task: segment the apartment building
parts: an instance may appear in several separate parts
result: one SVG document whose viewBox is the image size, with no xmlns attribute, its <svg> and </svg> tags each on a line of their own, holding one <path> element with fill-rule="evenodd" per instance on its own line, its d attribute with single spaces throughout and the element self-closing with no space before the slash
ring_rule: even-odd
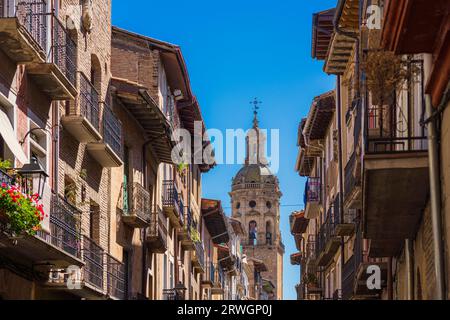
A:
<svg viewBox="0 0 450 320">
<path fill-rule="evenodd" d="M 443 136 L 439 146 L 432 139 L 436 132 L 445 127 L 446 86 L 448 82 L 448 69 L 438 76 L 432 73 L 432 66 L 445 66 L 448 61 L 448 48 L 446 38 L 439 38 L 440 42 L 434 43 L 438 29 L 447 36 L 449 4 L 438 1 L 430 9 L 421 1 L 410 1 L 407 5 L 402 1 L 360 1 L 342 0 L 332 9 L 315 14 L 313 18 L 313 58 L 324 61 L 324 72 L 336 76 L 335 104 L 335 135 L 337 166 L 336 174 L 316 182 L 316 162 L 326 162 L 334 155 L 327 142 L 313 143 L 308 139 L 310 122 L 322 121 L 323 117 L 309 117 L 301 122 L 299 133 L 299 153 L 296 171 L 307 177 L 305 213 L 301 215 L 294 213 L 292 230 L 300 249 L 302 260 L 294 259 L 294 263 L 306 263 L 302 270 L 302 282 L 299 286 L 302 297 L 320 299 L 440 299 L 447 297 L 443 293 L 446 255 L 442 241 L 446 234 L 445 200 L 446 195 L 444 179 L 445 150 Z M 312 207 L 321 212 L 327 204 L 327 195 L 337 186 L 342 197 L 334 203 L 336 221 L 329 230 L 310 214 Z M 328 261 L 320 261 L 324 253 L 321 243 L 323 235 L 336 240 L 325 246 L 326 251 L 332 248 L 339 255 Z M 398 19 L 398 15 L 404 15 L 406 21 L 413 21 L 416 13 L 424 24 L 403 25 L 403 19 Z M 375 272 L 381 284 L 372 286 L 367 282 Z M 312 279 L 318 290 L 312 297 L 307 293 Z M 310 276 L 308 262 L 315 261 L 312 267 L 319 267 L 315 276 Z M 308 247 L 316 235 L 315 254 Z M 424 43 L 413 41 L 423 36 Z M 334 276 L 328 272 L 331 268 L 337 271 Z M 378 28 L 374 18 L 380 17 Z M 419 12 L 428 12 L 425 18 Z M 431 104 L 438 108 L 434 113 Z M 319 152 L 312 155 L 310 149 Z M 434 53 L 433 60 L 428 53 Z M 429 27 L 426 22 L 433 21 Z"/>
<path fill-rule="evenodd" d="M 173 136 L 177 129 L 183 129 L 190 135 L 193 143 L 196 125 L 204 133 L 206 129 L 198 103 L 192 91 L 184 58 L 178 46 L 111 26 L 111 2 L 107 0 L 95 1 L 26 1 L 2 0 L 0 4 L 0 58 L 2 66 L 0 73 L 0 128 L 1 192 L 19 197 L 37 193 L 43 206 L 42 220 L 23 230 L 14 230 L 8 207 L 0 207 L 0 297 L 6 299 L 171 299 L 249 299 L 251 280 L 257 272 L 248 265 L 241 248 L 242 226 L 226 217 L 219 201 L 202 199 L 202 174 L 211 170 L 214 164 L 174 163 L 172 152 L 181 153 Z M 203 153 L 210 143 L 206 137 L 199 152 Z"/>
</svg>

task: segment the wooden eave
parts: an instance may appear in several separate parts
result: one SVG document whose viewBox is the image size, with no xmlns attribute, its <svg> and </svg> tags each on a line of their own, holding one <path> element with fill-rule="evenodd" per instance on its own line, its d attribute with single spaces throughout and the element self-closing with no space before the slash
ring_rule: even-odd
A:
<svg viewBox="0 0 450 320">
<path fill-rule="evenodd" d="M 115 96 L 120 102 L 142 127 L 146 135 L 147 139 L 151 141 L 151 144 L 160 162 L 173 164 L 171 153 L 176 144 L 171 140 L 172 130 L 172 126 L 156 104 L 149 96 L 146 88 L 138 84 L 122 79 L 112 78 L 112 84 L 115 89 Z"/>
</svg>

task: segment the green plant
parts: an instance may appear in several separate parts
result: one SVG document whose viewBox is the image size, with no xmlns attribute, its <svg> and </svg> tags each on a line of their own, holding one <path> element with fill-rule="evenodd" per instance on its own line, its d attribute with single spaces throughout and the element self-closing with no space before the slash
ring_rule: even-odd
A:
<svg viewBox="0 0 450 320">
<path fill-rule="evenodd" d="M 184 175 L 186 170 L 187 170 L 188 165 L 185 163 L 181 163 L 177 165 L 177 170 L 180 175 Z"/>
<path fill-rule="evenodd" d="M 10 170 L 12 168 L 12 164 L 10 160 L 1 160 L 0 158 L 0 170 L 5 171 Z"/>
<path fill-rule="evenodd" d="M 40 223 L 48 216 L 44 213 L 42 204 L 39 204 L 39 197 L 37 194 L 31 195 L 25 195 L 15 186 L 8 186 L 7 184 L 3 183 L 0 188 L 0 212 L 7 225 L 7 229 L 14 235 L 19 235 L 25 233 L 33 236 L 40 228 Z"/>
<path fill-rule="evenodd" d="M 318 285 L 318 280 L 316 276 L 317 275 L 311 274 L 313 273 L 309 273 L 304 276 L 303 281 L 306 285 L 310 286 L 314 286 Z"/>
<path fill-rule="evenodd" d="M 201 242 L 200 235 L 198 231 L 195 227 L 191 226 L 190 229 L 191 236 L 192 240 L 196 243 L 200 243 Z"/>
</svg>

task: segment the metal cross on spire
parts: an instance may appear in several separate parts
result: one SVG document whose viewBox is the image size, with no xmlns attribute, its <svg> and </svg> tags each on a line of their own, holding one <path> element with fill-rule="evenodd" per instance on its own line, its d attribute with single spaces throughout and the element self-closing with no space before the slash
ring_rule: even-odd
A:
<svg viewBox="0 0 450 320">
<path fill-rule="evenodd" d="M 260 108 L 260 104 L 261 106 L 262 102 L 258 100 L 259 99 L 255 97 L 253 101 L 250 102 L 251 105 L 253 105 L 254 118 L 253 122 L 254 128 L 257 128 L 258 126 L 258 118 L 257 120 L 258 111 Z"/>
</svg>

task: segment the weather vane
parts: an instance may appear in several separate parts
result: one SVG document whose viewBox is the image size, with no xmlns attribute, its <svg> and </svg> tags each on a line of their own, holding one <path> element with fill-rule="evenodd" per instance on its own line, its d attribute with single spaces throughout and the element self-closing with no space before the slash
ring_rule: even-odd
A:
<svg viewBox="0 0 450 320">
<path fill-rule="evenodd" d="M 253 105 L 253 110 L 255 115 L 257 115 L 259 108 L 260 110 L 260 105 L 263 103 L 257 99 L 259 98 L 254 98 L 254 100 L 249 103 L 252 105 Z"/>
<path fill-rule="evenodd" d="M 257 128 L 258 126 L 258 121 L 257 117 L 259 108 L 260 110 L 260 105 L 263 103 L 257 99 L 259 98 L 254 98 L 254 100 L 249 103 L 252 105 L 253 105 L 254 117 L 253 124 L 254 128 Z"/>
</svg>

